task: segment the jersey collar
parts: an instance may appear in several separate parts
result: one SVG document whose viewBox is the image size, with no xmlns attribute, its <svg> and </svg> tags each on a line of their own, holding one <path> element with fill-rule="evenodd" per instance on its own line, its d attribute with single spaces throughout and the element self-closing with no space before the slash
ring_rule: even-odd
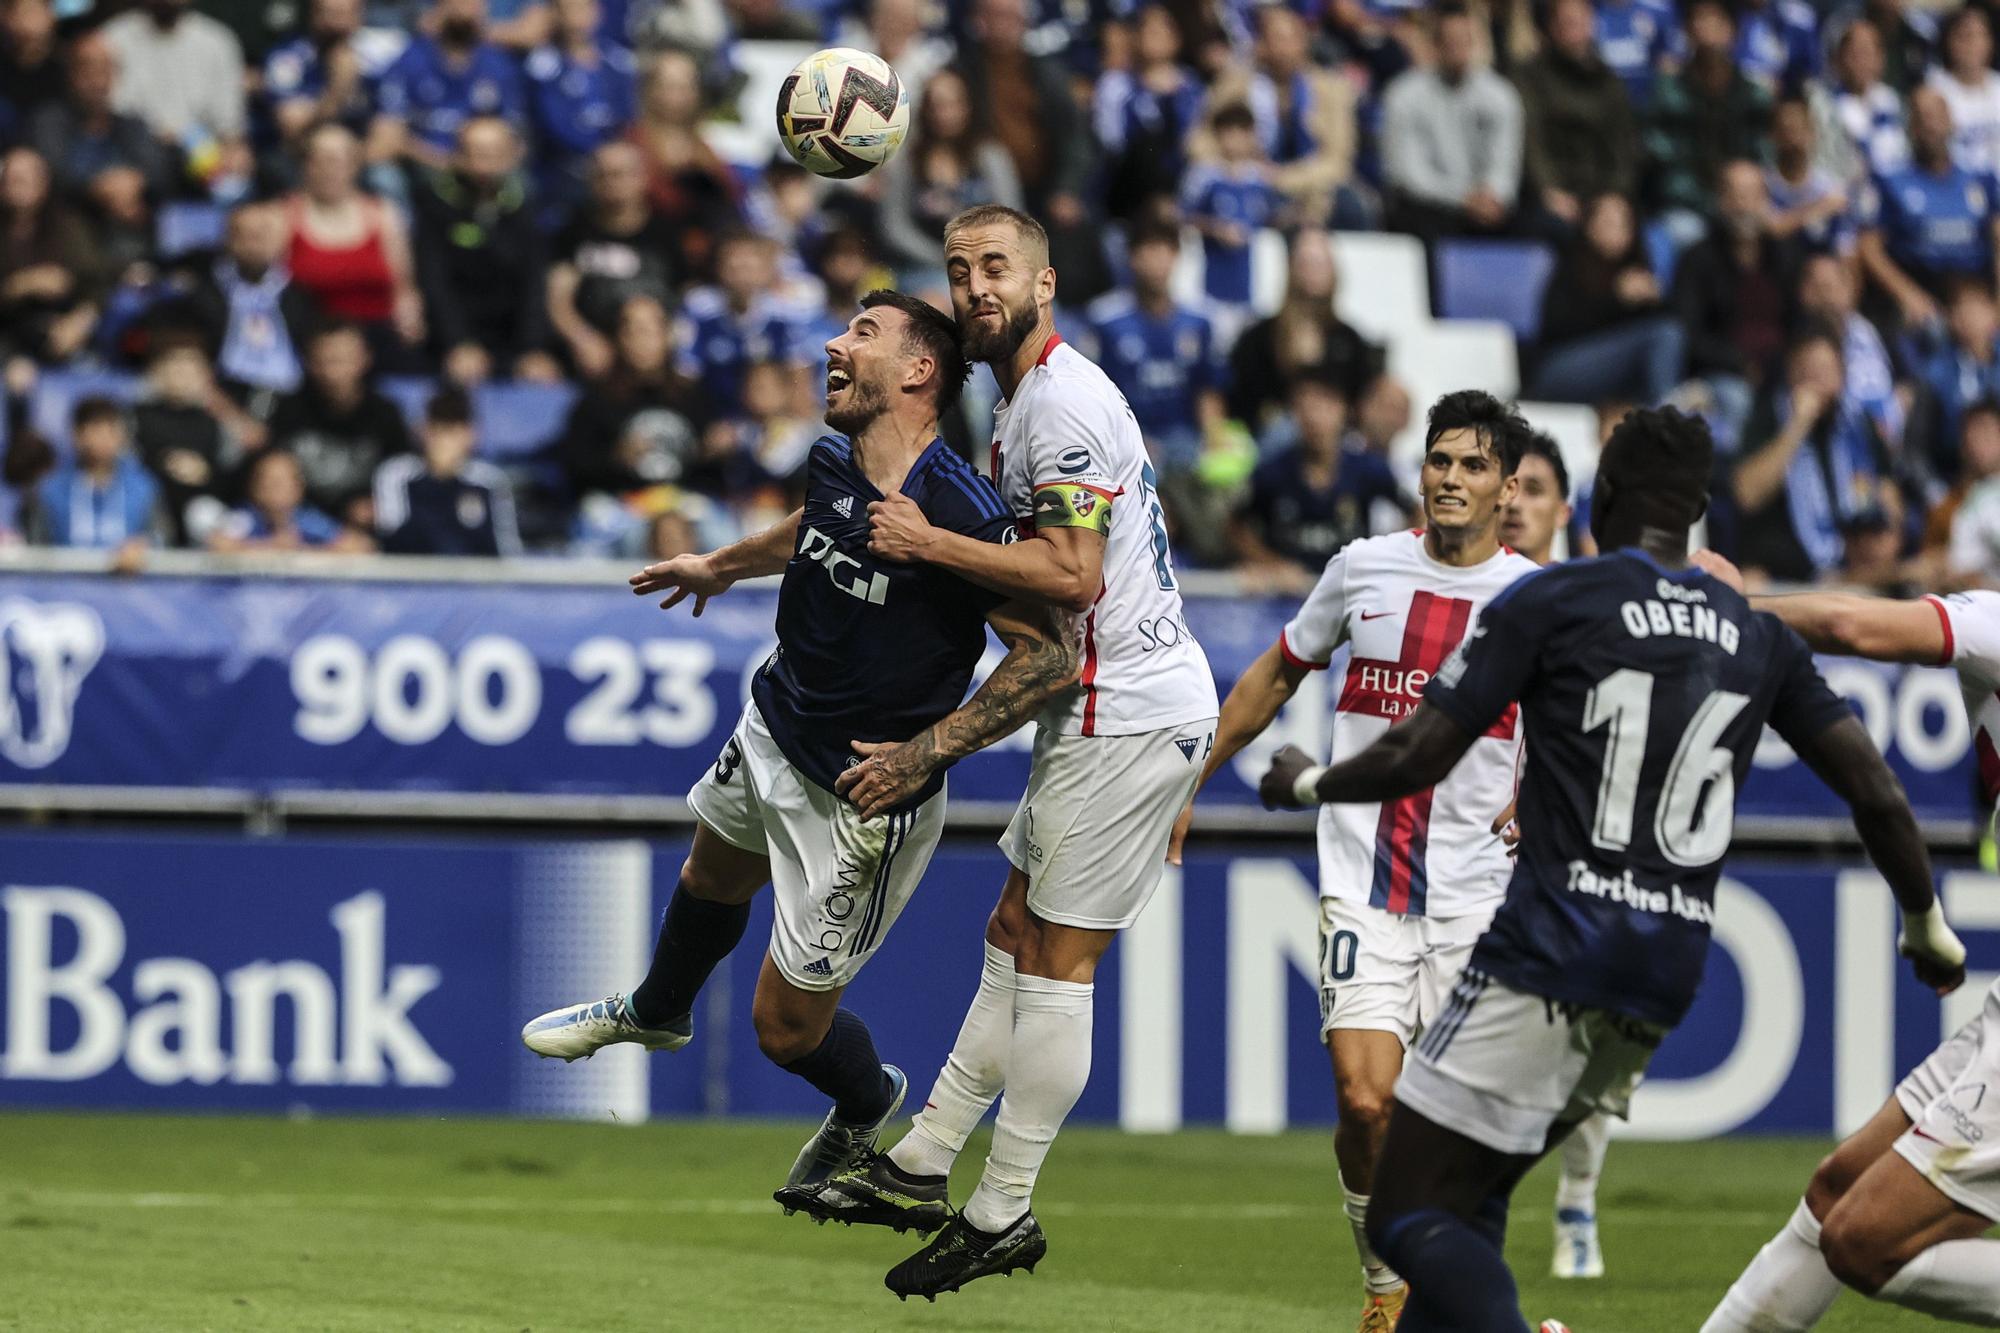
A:
<svg viewBox="0 0 2000 1333">
<path fill-rule="evenodd" d="M 1063 339 L 1059 333 L 1052 332 L 1045 344 L 1036 363 L 1038 367 L 1047 364 L 1055 349 L 1063 343 Z"/>
</svg>

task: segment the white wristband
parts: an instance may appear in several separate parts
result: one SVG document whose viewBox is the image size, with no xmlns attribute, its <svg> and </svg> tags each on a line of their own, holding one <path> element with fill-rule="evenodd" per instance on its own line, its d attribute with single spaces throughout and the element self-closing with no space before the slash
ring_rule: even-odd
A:
<svg viewBox="0 0 2000 1333">
<path fill-rule="evenodd" d="M 1317 786 L 1320 779 L 1330 766 L 1320 765 L 1308 769 L 1301 773 L 1295 781 L 1293 792 L 1295 800 L 1300 806 L 1314 806 L 1323 804 L 1322 798 L 1318 795 Z"/>
<path fill-rule="evenodd" d="M 1956 966 L 1964 963 L 1966 952 L 1963 943 L 1947 923 L 1940 907 L 1935 902 L 1931 908 L 1921 913 L 1904 913 L 1898 946 L 1905 952 L 1917 953 L 1950 966 Z"/>
</svg>

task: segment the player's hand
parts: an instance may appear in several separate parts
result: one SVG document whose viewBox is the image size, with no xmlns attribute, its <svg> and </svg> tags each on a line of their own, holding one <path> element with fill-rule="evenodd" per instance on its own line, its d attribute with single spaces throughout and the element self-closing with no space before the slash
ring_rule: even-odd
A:
<svg viewBox="0 0 2000 1333">
<path fill-rule="evenodd" d="M 1517 855 L 1520 838 L 1520 831 L 1516 820 L 1517 802 L 1510 802 L 1507 808 L 1492 822 L 1491 831 L 1502 840 L 1509 856 L 1513 857 Z"/>
<path fill-rule="evenodd" d="M 1912 915 L 1906 912 L 1897 939 L 1898 953 L 1910 960 L 1919 980 L 1940 995 L 1950 994 L 1964 982 L 1966 950 L 1961 940 L 1945 921 L 1941 911 L 1934 906 L 1929 911 Z"/>
<path fill-rule="evenodd" d="M 1744 593 L 1744 581 L 1740 569 L 1726 557 L 1711 549 L 1704 548 L 1695 552 L 1689 557 L 1690 563 L 1740 593 Z"/>
<path fill-rule="evenodd" d="M 935 531 L 918 505 L 906 495 L 899 493 L 891 498 L 868 504 L 871 527 L 868 549 L 870 553 L 891 560 L 908 563 L 921 561 Z"/>
<path fill-rule="evenodd" d="M 854 751 L 863 757 L 862 762 L 843 771 L 836 779 L 836 793 L 855 806 L 863 821 L 884 814 L 922 788 L 935 769 L 935 758 L 926 748 L 914 742 L 887 742 L 875 743 L 855 741 L 850 743 Z"/>
<path fill-rule="evenodd" d="M 660 604 L 661 610 L 670 610 L 690 596 L 694 597 L 693 616 L 700 617 L 709 599 L 724 592 L 732 585 L 732 581 L 715 573 L 712 560 L 708 555 L 684 555 L 650 565 L 630 577 L 628 581 L 635 594 L 645 596 L 665 591 L 671 592 Z"/>
<path fill-rule="evenodd" d="M 1300 805 L 1295 790 L 1297 780 L 1306 770 L 1315 766 L 1314 759 L 1296 746 L 1288 744 L 1279 749 L 1272 757 L 1270 766 L 1259 783 L 1259 796 L 1267 809 L 1292 809 L 1307 808 Z"/>
<path fill-rule="evenodd" d="M 1172 828 L 1169 845 L 1166 855 L 1166 862 L 1177 867 L 1183 863 L 1183 852 L 1185 840 L 1190 828 L 1193 815 L 1193 803 L 1191 799 L 1188 804 L 1183 807 Z"/>
</svg>

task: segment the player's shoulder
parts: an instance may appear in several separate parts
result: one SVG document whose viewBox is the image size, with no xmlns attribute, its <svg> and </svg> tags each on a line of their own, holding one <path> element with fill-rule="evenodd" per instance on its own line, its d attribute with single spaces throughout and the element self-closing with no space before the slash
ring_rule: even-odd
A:
<svg viewBox="0 0 2000 1333">
<path fill-rule="evenodd" d="M 808 462 L 815 465 L 848 464 L 852 455 L 852 446 L 848 436 L 829 431 L 815 439 L 809 450 Z"/>
<path fill-rule="evenodd" d="M 1041 365 L 1047 377 L 1034 394 L 1017 404 L 1020 417 L 1040 423 L 1073 422 L 1091 437 L 1109 442 L 1109 426 L 1125 413 L 1125 398 L 1101 366 L 1066 341 L 1053 347 Z"/>
<path fill-rule="evenodd" d="M 948 526 L 959 528 L 977 527 L 1008 515 L 1009 511 L 993 484 L 960 455 L 940 441 L 933 446 L 919 468 L 920 504 L 932 517 L 945 519 Z"/>
<path fill-rule="evenodd" d="M 1336 562 L 1352 576 L 1419 575 L 1429 563 L 1424 556 L 1421 530 L 1408 529 L 1352 540 L 1340 548 L 1329 563 L 1330 569 Z"/>
</svg>

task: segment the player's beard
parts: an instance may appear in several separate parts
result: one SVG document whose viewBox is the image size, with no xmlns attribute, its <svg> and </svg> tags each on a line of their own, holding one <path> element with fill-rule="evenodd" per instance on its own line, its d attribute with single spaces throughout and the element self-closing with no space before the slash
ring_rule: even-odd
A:
<svg viewBox="0 0 2000 1333">
<path fill-rule="evenodd" d="M 841 405 L 827 409 L 824 420 L 830 428 L 850 436 L 856 435 L 887 410 L 888 405 L 887 396 L 879 385 L 858 378 L 852 381 Z"/>
<path fill-rule="evenodd" d="M 969 362 L 997 364 L 1011 359 L 1036 326 L 1039 319 L 1037 308 L 1031 299 L 1023 308 L 1014 311 L 1001 306 L 1005 319 L 1000 328 L 988 332 L 974 320 L 961 322 L 963 349 Z"/>
</svg>

